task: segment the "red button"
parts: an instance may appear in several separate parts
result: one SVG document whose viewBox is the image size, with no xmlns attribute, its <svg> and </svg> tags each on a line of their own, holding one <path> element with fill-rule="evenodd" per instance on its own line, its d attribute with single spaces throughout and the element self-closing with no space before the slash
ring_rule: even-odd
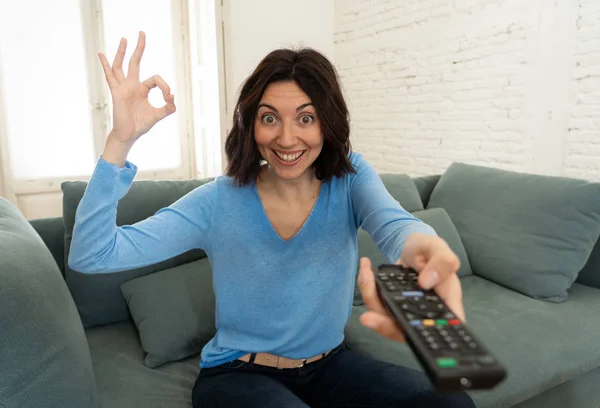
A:
<svg viewBox="0 0 600 408">
<path fill-rule="evenodd" d="M 450 321 L 449 319 L 449 324 L 452 325 L 459 325 L 461 324 L 460 320 L 456 319 L 451 319 Z"/>
</svg>

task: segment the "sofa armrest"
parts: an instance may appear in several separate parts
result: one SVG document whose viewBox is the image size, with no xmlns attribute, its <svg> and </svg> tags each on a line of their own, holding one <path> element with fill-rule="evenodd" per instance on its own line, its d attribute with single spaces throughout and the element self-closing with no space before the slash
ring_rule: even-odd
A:
<svg viewBox="0 0 600 408">
<path fill-rule="evenodd" d="M 2 353 L 0 360 L 0 408 L 35 407 L 97 408 L 97 393 L 88 343 L 72 297 L 49 250 L 34 229 L 12 204 L 0 197 L 0 311 L 0 349 Z"/>
<path fill-rule="evenodd" d="M 64 275 L 65 267 L 65 262 L 64 258 L 65 254 L 64 241 L 65 230 L 62 217 L 53 217 L 51 218 L 44 218 L 29 220 L 30 223 L 42 239 L 54 258 L 62 274 Z"/>
</svg>

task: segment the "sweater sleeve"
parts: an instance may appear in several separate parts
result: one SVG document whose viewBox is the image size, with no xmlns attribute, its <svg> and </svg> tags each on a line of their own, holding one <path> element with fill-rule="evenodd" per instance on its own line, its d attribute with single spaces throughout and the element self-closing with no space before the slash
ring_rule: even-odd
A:
<svg viewBox="0 0 600 408">
<path fill-rule="evenodd" d="M 216 191 L 216 182 L 212 181 L 193 190 L 168 207 L 162 208 L 152 216 L 132 225 L 116 226 L 117 202 L 128 192 L 138 168 L 128 160 L 123 168 L 105 161 L 100 157 L 84 194 L 77 208 L 68 264 L 71 269 L 84 273 L 105 273 L 131 269 L 157 263 L 196 248 L 207 249 L 211 227 Z"/>
<path fill-rule="evenodd" d="M 391 195 L 387 190 L 380 177 L 368 162 L 360 154 L 352 153 L 352 162 L 357 172 L 350 177 L 350 192 L 356 225 L 366 231 L 373 239 L 376 245 L 390 263 L 396 263 L 400 258 L 404 243 L 410 234 L 417 232 L 433 235 L 437 235 L 433 228 L 423 222 L 404 209 Z"/>
</svg>

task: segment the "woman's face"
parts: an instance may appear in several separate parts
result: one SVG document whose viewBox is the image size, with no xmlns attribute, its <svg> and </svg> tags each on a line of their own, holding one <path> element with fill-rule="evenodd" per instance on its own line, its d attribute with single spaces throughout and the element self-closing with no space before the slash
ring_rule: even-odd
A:
<svg viewBox="0 0 600 408">
<path fill-rule="evenodd" d="M 254 127 L 255 139 L 262 157 L 267 161 L 276 175 L 283 179 L 292 180 L 301 176 L 309 169 L 321 152 L 323 145 L 323 139 L 319 119 L 308 95 L 294 82 L 271 83 L 265 91 L 259 104 Z"/>
</svg>

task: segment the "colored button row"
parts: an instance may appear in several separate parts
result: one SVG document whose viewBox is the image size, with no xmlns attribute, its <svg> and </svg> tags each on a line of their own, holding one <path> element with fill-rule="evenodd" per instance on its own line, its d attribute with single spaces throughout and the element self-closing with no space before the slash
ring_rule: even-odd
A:
<svg viewBox="0 0 600 408">
<path fill-rule="evenodd" d="M 435 320 L 431 319 L 426 319 L 422 320 L 411 320 L 410 323 L 413 326 L 418 327 L 416 326 L 421 326 L 421 324 L 425 326 L 432 326 L 436 325 L 440 326 L 444 326 L 449 324 L 453 326 L 457 326 L 461 324 L 460 320 L 456 319 L 452 319 L 448 320 L 442 319 Z"/>
<path fill-rule="evenodd" d="M 438 358 L 437 360 L 437 364 L 439 367 L 446 368 L 451 368 L 457 366 L 457 361 L 453 358 Z"/>
<path fill-rule="evenodd" d="M 450 368 L 455 367 L 459 364 L 456 359 L 448 357 L 441 357 L 436 360 L 438 366 L 444 368 Z M 479 356 L 473 356 L 466 360 L 471 361 L 478 363 L 482 365 L 487 365 L 492 364 L 496 361 L 494 358 L 488 355 L 483 355 Z"/>
</svg>

